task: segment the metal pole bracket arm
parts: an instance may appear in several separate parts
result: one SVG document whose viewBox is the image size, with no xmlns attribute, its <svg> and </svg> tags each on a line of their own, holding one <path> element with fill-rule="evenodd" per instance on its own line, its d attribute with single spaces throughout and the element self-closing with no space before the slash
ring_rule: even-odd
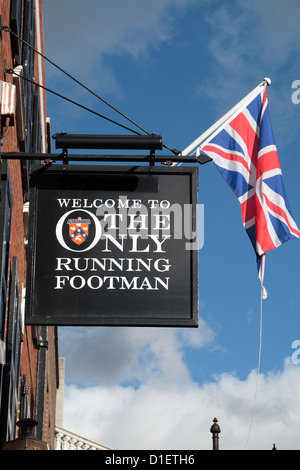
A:
<svg viewBox="0 0 300 470">
<path fill-rule="evenodd" d="M 132 162 L 149 163 L 151 164 L 158 163 L 166 164 L 170 166 L 180 163 L 182 164 L 187 163 L 197 163 L 202 165 L 212 160 L 210 157 L 202 154 L 198 156 L 185 156 L 179 155 L 170 157 L 169 155 L 159 156 L 151 154 L 149 155 L 123 155 L 105 154 L 101 155 L 95 154 L 68 154 L 65 150 L 61 153 L 48 153 L 42 154 L 19 152 L 4 152 L 0 153 L 0 159 L 39 161 L 52 162 L 58 162 L 67 160 L 69 162 L 105 162 L 108 164 L 112 162 L 128 163 Z"/>
</svg>

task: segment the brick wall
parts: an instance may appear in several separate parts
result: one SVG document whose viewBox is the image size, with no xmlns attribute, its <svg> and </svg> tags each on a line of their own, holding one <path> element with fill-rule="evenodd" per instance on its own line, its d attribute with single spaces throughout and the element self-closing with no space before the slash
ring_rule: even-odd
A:
<svg viewBox="0 0 300 470">
<path fill-rule="evenodd" d="M 12 189 L 13 203 L 11 249 L 11 258 L 17 255 L 20 287 L 26 286 L 26 251 L 24 241 L 25 234 L 24 230 L 23 213 L 24 195 L 21 171 L 21 164 L 19 160 L 9 160 L 9 167 Z M 42 427 L 42 439 L 48 443 L 53 450 L 54 446 L 54 433 L 57 379 L 58 369 L 58 361 L 57 332 L 55 327 L 50 327 L 47 332 L 48 340 L 47 360 L 45 377 L 44 398 L 44 413 Z M 40 332 L 40 326 L 25 326 L 21 362 L 21 378 L 23 374 L 27 376 L 29 398 L 31 417 L 35 418 L 38 397 L 36 396 L 39 355 L 38 343 Z M 5 75 L 5 63 L 7 68 L 15 68 L 12 54 L 10 34 L 4 31 L 0 40 L 0 80 L 13 83 L 12 75 Z M 8 135 L 4 138 L 2 152 L 20 151 L 20 146 L 17 140 L 16 124 L 10 128 Z M 11 0 L 0 0 L 0 10 L 3 25 L 10 26 L 10 12 Z M 35 79 L 45 80 L 45 70 L 38 67 L 38 60 L 36 55 L 35 60 Z M 39 0 L 40 15 L 39 20 L 41 27 L 41 46 L 44 48 L 42 14 L 42 0 Z M 43 91 L 44 113 L 44 120 L 41 124 L 46 130 L 46 103 L 45 94 Z"/>
</svg>

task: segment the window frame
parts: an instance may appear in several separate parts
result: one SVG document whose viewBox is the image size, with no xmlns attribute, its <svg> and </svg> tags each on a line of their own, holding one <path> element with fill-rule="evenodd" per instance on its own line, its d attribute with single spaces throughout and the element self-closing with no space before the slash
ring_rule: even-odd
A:
<svg viewBox="0 0 300 470">
<path fill-rule="evenodd" d="M 20 386 L 21 353 L 22 349 L 23 335 L 22 306 L 22 301 L 19 282 L 18 264 L 17 257 L 13 257 L 12 262 L 10 282 L 9 305 L 9 309 L 7 327 L 6 350 L 6 362 L 4 370 L 3 397 L 2 395 L 3 411 L 1 418 L 2 426 L 2 439 L 6 442 L 16 438 L 16 425 L 18 413 Z"/>
<path fill-rule="evenodd" d="M 17 36 L 22 37 L 23 35 L 23 18 L 24 4 L 24 0 L 11 0 L 10 23 L 10 28 Z M 22 43 L 19 39 L 12 35 L 11 41 L 12 39 L 12 50 L 15 61 L 17 65 L 20 65 L 22 61 Z"/>
<path fill-rule="evenodd" d="M 10 271 L 10 254 L 11 234 L 13 198 L 8 166 L 8 161 L 3 161 L 0 184 L 1 201 L 0 202 L 0 245 L 2 249 L 0 252 L 0 341 L 5 342 L 5 324 L 8 300 L 8 282 Z"/>
</svg>

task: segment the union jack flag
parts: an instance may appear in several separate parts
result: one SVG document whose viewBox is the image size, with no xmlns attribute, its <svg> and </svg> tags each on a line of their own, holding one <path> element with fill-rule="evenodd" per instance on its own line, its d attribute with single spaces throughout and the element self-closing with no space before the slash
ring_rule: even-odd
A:
<svg viewBox="0 0 300 470">
<path fill-rule="evenodd" d="M 262 261 L 265 261 L 265 253 L 279 246 L 287 240 L 300 237 L 300 232 L 292 216 L 283 181 L 281 168 L 271 126 L 266 88 L 264 85 L 248 103 L 212 134 L 197 150 L 210 156 L 222 175 L 236 195 L 240 203 L 243 224 L 257 255 L 259 270 Z"/>
</svg>

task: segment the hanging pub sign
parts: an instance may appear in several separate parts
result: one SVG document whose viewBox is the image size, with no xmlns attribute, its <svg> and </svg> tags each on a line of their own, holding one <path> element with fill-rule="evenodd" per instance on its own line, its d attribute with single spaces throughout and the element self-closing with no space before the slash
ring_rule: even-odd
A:
<svg viewBox="0 0 300 470">
<path fill-rule="evenodd" d="M 31 173 L 26 301 L 26 324 L 69 326 L 198 326 L 198 255 L 197 220 L 198 169 L 194 167 L 121 166 L 35 165 Z"/>
</svg>

